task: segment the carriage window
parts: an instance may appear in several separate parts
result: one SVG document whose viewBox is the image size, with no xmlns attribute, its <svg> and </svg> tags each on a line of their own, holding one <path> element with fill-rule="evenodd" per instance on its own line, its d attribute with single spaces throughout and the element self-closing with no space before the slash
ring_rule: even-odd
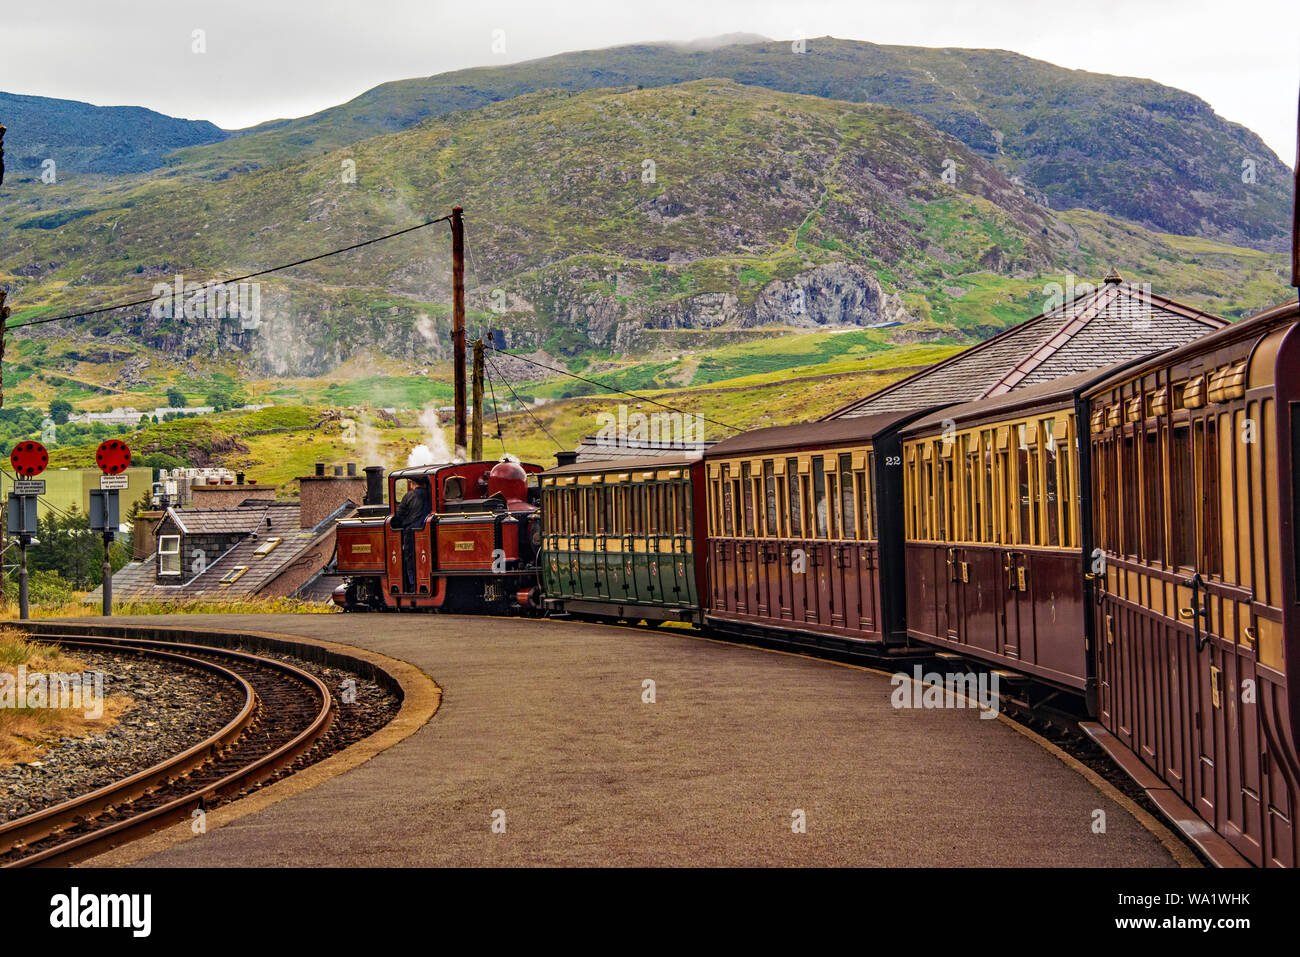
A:
<svg viewBox="0 0 1300 957">
<path fill-rule="evenodd" d="M 971 448 L 971 436 L 962 436 L 961 441 L 961 450 L 965 469 L 963 477 L 965 510 L 964 527 L 964 540 L 969 541 L 977 541 L 982 527 L 981 513 L 978 455 L 978 438 L 975 448 Z"/>
<path fill-rule="evenodd" d="M 1057 448 L 1058 493 L 1061 504 L 1060 510 L 1061 520 L 1061 544 L 1068 546 L 1074 545 L 1072 517 L 1075 504 L 1075 497 L 1072 486 L 1072 476 L 1071 465 L 1073 449 L 1068 432 L 1064 447 Z"/>
<path fill-rule="evenodd" d="M 1122 549 L 1125 554 L 1137 555 L 1140 550 L 1138 542 L 1138 512 L 1136 507 L 1140 486 L 1139 482 L 1136 441 L 1132 435 L 1125 435 L 1120 446 L 1120 466 L 1121 470 L 1120 483 L 1116 491 L 1124 506 L 1122 510 Z"/>
<path fill-rule="evenodd" d="M 1019 510 L 1019 531 L 1017 542 L 1021 544 L 1032 544 L 1030 505 L 1030 463 L 1025 424 L 1018 425 L 1017 470 Z"/>
<path fill-rule="evenodd" d="M 858 513 L 860 517 L 861 527 L 860 538 L 864 540 L 873 539 L 875 534 L 872 525 L 873 514 L 872 503 L 872 486 L 871 479 L 874 462 L 873 457 L 874 453 L 867 453 L 866 469 L 857 473 L 859 499 L 858 504 Z"/>
<path fill-rule="evenodd" d="M 934 446 L 934 457 L 937 474 L 934 489 L 933 538 L 940 541 L 947 541 L 948 488 L 950 480 L 950 463 L 941 456 L 942 443 L 936 442 Z"/>
<path fill-rule="evenodd" d="M 594 487 L 588 487 L 585 491 L 585 496 L 587 516 L 585 530 L 586 534 L 593 535 L 597 533 L 597 498 L 599 490 Z"/>
<path fill-rule="evenodd" d="M 904 514 L 907 526 L 906 533 L 908 538 L 920 538 L 917 527 L 917 463 L 914 461 L 907 463 L 907 483 L 905 487 L 906 497 Z"/>
<path fill-rule="evenodd" d="M 723 465 L 721 482 L 722 502 L 722 525 L 723 534 L 728 537 L 733 536 L 733 503 L 732 499 L 733 491 L 730 476 L 730 465 Z"/>
<path fill-rule="evenodd" d="M 839 470 L 841 509 L 842 531 L 841 537 L 846 539 L 856 537 L 855 491 L 854 478 L 851 461 L 851 454 L 840 454 L 839 459 Z"/>
<path fill-rule="evenodd" d="M 744 535 L 752 537 L 755 533 L 755 514 L 752 478 L 750 464 L 747 462 L 742 464 L 741 471 L 741 489 L 743 497 Z"/>
<path fill-rule="evenodd" d="M 685 505 L 686 501 L 686 482 L 674 483 L 673 489 L 674 503 L 674 529 L 676 534 L 685 535 L 687 526 Z"/>
<path fill-rule="evenodd" d="M 803 536 L 800 479 L 797 458 L 788 458 L 786 464 L 787 486 L 787 498 L 789 529 L 790 537 L 799 537 Z"/>
<path fill-rule="evenodd" d="M 710 482 L 709 519 L 710 532 L 715 535 L 721 535 L 721 481 L 713 478 Z"/>
<path fill-rule="evenodd" d="M 766 536 L 772 538 L 779 537 L 778 506 L 774 464 L 772 460 L 763 460 L 763 473 L 765 508 L 766 526 Z"/>
<path fill-rule="evenodd" d="M 1193 459 L 1190 428 L 1186 425 L 1174 427 L 1171 437 L 1171 464 L 1170 489 L 1172 544 L 1172 559 L 1175 566 L 1195 568 L 1196 523 L 1195 519 L 1197 510 Z"/>
<path fill-rule="evenodd" d="M 858 508 L 858 514 L 862 516 L 862 538 L 876 538 L 876 512 L 875 508 L 876 494 L 876 456 L 875 451 L 867 452 L 867 468 L 862 474 L 862 501 Z"/>
<path fill-rule="evenodd" d="M 824 539 L 828 537 L 828 508 L 826 490 L 826 475 L 824 467 L 824 460 L 822 456 L 813 456 L 812 461 L 813 504 L 815 519 L 815 534 L 817 538 Z"/>
<path fill-rule="evenodd" d="M 929 516 L 933 491 L 933 461 L 928 459 L 922 462 L 920 478 L 920 486 L 918 496 L 918 538 L 928 540 L 932 539 Z"/>
<path fill-rule="evenodd" d="M 994 515 L 994 503 L 993 432 L 985 431 L 982 435 L 982 448 L 984 499 L 984 541 L 991 543 L 995 542 Z"/>
<path fill-rule="evenodd" d="M 1145 432 L 1143 472 L 1143 488 L 1145 500 L 1143 511 L 1145 538 L 1145 559 L 1160 564 L 1165 562 L 1164 537 L 1164 514 L 1163 473 L 1160 452 L 1160 434 L 1158 430 Z"/>
<path fill-rule="evenodd" d="M 1058 448 L 1055 437 L 1055 419 L 1046 419 L 1043 424 L 1042 433 L 1044 472 L 1044 508 L 1047 525 L 1045 545 L 1056 546 L 1061 545 L 1060 526 L 1060 509 L 1061 505 L 1058 484 Z"/>
<path fill-rule="evenodd" d="M 838 538 L 839 522 L 838 518 L 839 502 L 839 497 L 837 493 L 837 476 L 834 470 L 834 461 L 830 465 L 832 471 L 826 472 L 828 517 L 828 538 L 833 539 Z"/>
<path fill-rule="evenodd" d="M 1219 493 L 1218 480 L 1219 472 L 1218 447 L 1215 420 L 1211 418 L 1204 422 L 1198 421 L 1196 425 L 1196 438 L 1198 447 L 1197 463 L 1203 477 L 1203 488 L 1198 500 L 1202 503 L 1201 522 L 1201 533 L 1202 549 L 1200 570 L 1204 575 L 1222 576 L 1221 531 L 1219 524 Z"/>
</svg>

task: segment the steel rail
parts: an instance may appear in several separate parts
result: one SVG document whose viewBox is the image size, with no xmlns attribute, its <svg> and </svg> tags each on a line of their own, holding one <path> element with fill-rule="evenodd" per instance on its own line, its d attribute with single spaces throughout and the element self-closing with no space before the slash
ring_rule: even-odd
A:
<svg viewBox="0 0 1300 957">
<path fill-rule="evenodd" d="M 98 649 L 123 649 L 174 657 L 189 663 L 199 662 L 233 674 L 252 694 L 238 716 L 221 731 L 225 743 L 214 749 L 210 738 L 183 753 L 192 760 L 195 752 L 206 752 L 206 757 L 183 775 L 173 770 L 155 775 L 161 765 L 90 794 L 9 823 L 5 828 L 16 833 L 28 828 L 38 834 L 43 824 L 56 819 L 64 824 L 93 823 L 94 816 L 172 785 L 184 788 L 184 778 L 250 740 L 248 733 L 262 701 L 247 679 L 210 659 L 267 669 L 316 696 L 320 703 L 311 719 L 288 740 L 216 779 L 188 790 L 158 805 L 1 864 L 0 868 L 73 863 L 185 818 L 215 800 L 243 791 L 275 774 L 305 752 L 328 730 L 333 718 L 333 700 L 328 688 L 316 676 L 287 663 L 227 648 L 118 637 L 35 635 L 31 637 L 54 643 Z M 101 792 L 120 788 L 118 801 L 104 801 Z M 0 846 L 0 854 L 23 849 L 20 842 L 8 842 L 8 847 Z M 97 811 L 80 811 L 77 805 L 93 801 Z M 140 789 L 145 777 L 153 779 L 155 785 Z M 237 722 L 240 730 L 232 737 L 226 734 Z"/>
<path fill-rule="evenodd" d="M 242 690 L 245 699 L 239 711 L 225 726 L 196 744 L 140 772 L 41 810 L 0 824 L 0 854 L 48 837 L 70 824 L 141 796 L 160 784 L 181 777 L 210 760 L 241 734 L 254 715 L 256 700 L 253 688 L 239 675 L 210 661 L 151 649 L 134 649 L 137 653 L 206 670 L 223 678 Z M 95 650 L 95 643 L 70 640 L 61 642 L 62 647 Z"/>
</svg>

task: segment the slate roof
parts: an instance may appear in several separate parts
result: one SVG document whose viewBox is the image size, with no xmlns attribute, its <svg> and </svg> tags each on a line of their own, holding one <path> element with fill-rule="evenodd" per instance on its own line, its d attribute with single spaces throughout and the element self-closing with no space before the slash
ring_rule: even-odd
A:
<svg viewBox="0 0 1300 957">
<path fill-rule="evenodd" d="M 338 520 L 356 509 L 354 504 L 346 503 L 314 528 L 301 529 L 299 504 L 256 499 L 234 508 L 220 509 L 170 508 L 167 514 L 189 534 L 243 534 L 240 541 L 206 566 L 202 573 L 185 578 L 178 584 L 159 584 L 156 579 L 157 553 L 139 562 L 131 562 L 113 575 L 114 600 L 183 601 L 193 599 L 236 601 L 256 597 L 268 583 L 297 563 L 308 562 L 318 569 L 329 560 L 329 535 Z M 248 570 L 232 584 L 219 583 L 232 569 L 242 565 Z M 281 538 L 281 543 L 263 557 L 253 553 L 271 538 Z M 85 602 L 99 602 L 100 588 L 86 595 Z"/>
<path fill-rule="evenodd" d="M 1226 320 L 1166 298 L 1111 275 L 1099 288 L 1016 326 L 988 340 L 832 412 L 826 419 L 847 418 L 975 401 L 1062 377 L 1099 369 L 1185 344 L 1229 324 Z"/>
</svg>

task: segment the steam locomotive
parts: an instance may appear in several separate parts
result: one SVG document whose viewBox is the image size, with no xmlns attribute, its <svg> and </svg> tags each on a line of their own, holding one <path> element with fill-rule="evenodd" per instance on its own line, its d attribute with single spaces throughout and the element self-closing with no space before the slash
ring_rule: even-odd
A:
<svg viewBox="0 0 1300 957">
<path fill-rule="evenodd" d="M 530 614 L 542 610 L 537 567 L 541 538 L 537 478 L 542 466 L 507 461 L 415 466 L 391 472 L 387 479 L 387 505 L 364 505 L 357 517 L 339 522 L 334 572 L 347 578 L 334 590 L 333 601 L 348 611 L 423 610 L 467 613 Z"/>
</svg>

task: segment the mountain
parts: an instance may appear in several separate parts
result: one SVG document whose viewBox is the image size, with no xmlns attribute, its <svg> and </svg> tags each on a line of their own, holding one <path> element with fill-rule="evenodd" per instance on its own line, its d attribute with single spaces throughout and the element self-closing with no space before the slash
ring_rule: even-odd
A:
<svg viewBox="0 0 1300 957">
<path fill-rule="evenodd" d="M 564 54 L 518 64 L 477 68 L 382 84 L 341 105 L 307 117 L 264 124 L 217 143 L 185 149 L 168 160 L 181 168 L 220 174 L 319 153 L 436 117 L 547 89 L 580 90 L 628 86 L 658 87 L 706 78 L 728 78 L 739 83 L 857 103 L 869 102 L 906 109 L 962 142 L 1056 210 L 1082 208 L 1124 218 L 1156 231 L 1216 238 L 1238 245 L 1281 251 L 1289 240 L 1291 172 L 1255 133 L 1216 115 L 1207 103 L 1191 94 L 1150 81 L 1066 69 L 1007 51 L 888 46 L 826 37 L 805 41 L 805 53 L 794 53 L 790 42 L 768 41 L 707 45 L 642 44 Z M 1243 182 L 1249 161 L 1255 181 Z"/>
<path fill-rule="evenodd" d="M 178 119 L 136 106 L 102 107 L 81 102 L 0 92 L 0 121 L 8 127 L 5 145 L 8 168 L 6 183 L 28 178 L 40 180 L 45 160 L 55 160 L 55 174 L 126 174 L 158 169 L 166 155 L 183 147 L 219 142 L 229 135 L 210 122 Z"/>
<path fill-rule="evenodd" d="M 1054 213 L 1009 181 L 995 163 L 908 111 L 711 79 L 648 88 L 534 93 L 434 117 L 412 127 L 219 180 L 159 173 L 126 181 L 19 189 L 0 208 L 0 270 L 18 321 L 92 303 L 148 296 L 153 283 L 196 282 L 299 259 L 466 207 L 471 324 L 506 328 L 511 348 L 596 358 L 650 351 L 685 334 L 725 334 L 757 327 L 885 326 L 907 341 L 979 337 L 1040 311 L 1045 280 L 1061 281 L 1067 268 L 1096 281 L 1109 267 L 1132 268 L 1163 292 L 1224 313 L 1245 311 L 1285 296 L 1280 255 L 1164 235 L 1095 212 Z M 314 376 L 360 354 L 420 362 L 446 357 L 449 260 L 446 226 L 437 226 L 261 280 L 262 324 L 252 332 L 229 320 L 154 316 L 148 308 L 43 326 L 17 336 L 20 356 L 50 371 L 100 353 L 119 386 L 137 381 L 142 363 L 242 361 L 250 374 Z M 78 342 L 59 344 L 75 328 Z"/>
</svg>

